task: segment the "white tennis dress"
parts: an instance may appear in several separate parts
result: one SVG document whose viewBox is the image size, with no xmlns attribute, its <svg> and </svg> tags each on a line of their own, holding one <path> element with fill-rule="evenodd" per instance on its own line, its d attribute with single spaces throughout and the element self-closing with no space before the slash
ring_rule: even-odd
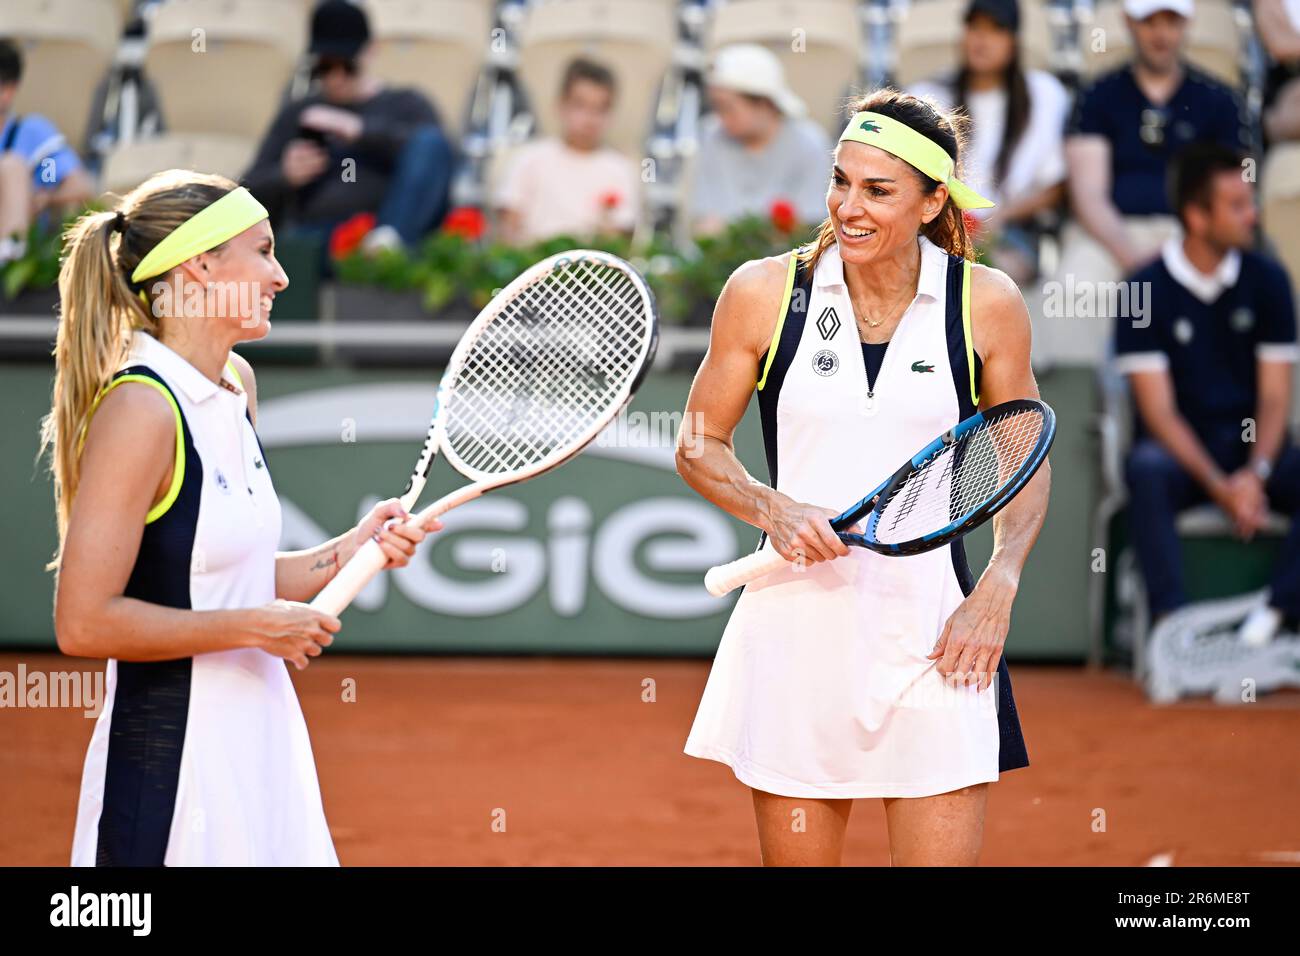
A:
<svg viewBox="0 0 1300 956">
<path fill-rule="evenodd" d="M 724 633 L 684 752 L 727 763 L 742 783 L 773 794 L 814 798 L 921 797 L 997 779 L 1000 771 L 1028 764 L 1004 661 L 991 689 L 948 688 L 928 654 L 973 582 L 960 542 L 925 554 L 898 558 L 852 548 L 848 556 L 798 569 L 787 568 L 745 587 Z M 871 396 L 857 327 L 836 244 L 824 252 L 813 276 L 792 261 L 781 319 L 766 357 L 758 394 L 771 481 L 778 490 L 798 501 L 840 510 L 857 501 L 931 440 L 973 412 L 980 365 L 962 328 L 963 261 L 920 237 L 922 259 L 917 294 L 891 337 Z"/>
<path fill-rule="evenodd" d="M 304 718 L 284 661 L 257 649 L 238 649 L 161 662 L 108 661 L 105 706 L 96 723 L 85 762 L 72 856 L 72 865 L 337 865 Z M 256 607 L 275 600 L 275 555 L 281 528 L 281 511 L 260 445 L 247 414 L 247 396 L 240 386 L 219 387 L 171 349 L 138 330 L 129 359 L 114 381 L 146 381 L 168 398 L 178 419 L 177 476 L 168 499 L 150 512 L 126 595 L 172 607 L 202 610 Z M 226 377 L 239 382 L 229 365 Z"/>
</svg>

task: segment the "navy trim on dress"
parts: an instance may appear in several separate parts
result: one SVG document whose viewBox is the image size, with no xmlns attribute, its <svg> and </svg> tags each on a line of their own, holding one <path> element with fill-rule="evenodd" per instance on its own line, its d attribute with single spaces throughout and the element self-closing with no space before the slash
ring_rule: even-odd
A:
<svg viewBox="0 0 1300 956">
<path fill-rule="evenodd" d="M 192 658 L 154 662 L 118 662 L 96 854 L 96 866 L 162 866 L 174 815 L 189 704 Z M 145 525 L 136 561 L 124 592 L 125 596 L 173 608 L 191 609 L 190 574 L 203 479 L 203 467 L 182 412 L 185 473 L 178 495 L 171 507 L 154 522 Z M 175 395 L 160 376 L 145 366 L 133 366 L 117 374 L 147 375 Z"/>
</svg>

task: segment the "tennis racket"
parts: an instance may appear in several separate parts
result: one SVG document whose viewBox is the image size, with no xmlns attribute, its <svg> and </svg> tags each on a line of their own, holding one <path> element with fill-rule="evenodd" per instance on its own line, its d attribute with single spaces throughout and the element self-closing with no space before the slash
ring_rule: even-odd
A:
<svg viewBox="0 0 1300 956">
<path fill-rule="evenodd" d="M 829 522 L 843 543 L 891 556 L 906 556 L 930 551 L 972 531 L 995 515 L 1028 483 L 1048 454 L 1056 432 L 1055 413 L 1042 401 L 1024 399 L 1003 403 L 971 416 L 931 442 L 868 495 Z M 709 570 L 705 578 L 706 589 L 718 597 L 791 563 L 768 545 L 752 554 Z M 844 530 L 864 521 L 862 534 Z"/>
<path fill-rule="evenodd" d="M 421 525 L 493 489 L 531 479 L 573 458 L 626 406 L 651 366 L 658 342 L 658 319 L 652 292 L 642 276 L 626 261 L 601 251 L 575 250 L 556 254 L 532 266 L 499 292 L 473 321 L 452 354 L 438 387 L 430 431 L 400 502 L 409 513 L 425 485 L 431 463 L 438 453 L 471 482 L 435 501 L 409 520 Z M 338 615 L 387 562 L 377 542 L 367 541 L 310 604 L 314 608 Z"/>
</svg>

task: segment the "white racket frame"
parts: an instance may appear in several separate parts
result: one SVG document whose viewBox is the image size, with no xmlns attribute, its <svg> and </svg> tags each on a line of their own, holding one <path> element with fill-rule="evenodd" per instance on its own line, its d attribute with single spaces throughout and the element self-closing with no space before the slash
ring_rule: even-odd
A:
<svg viewBox="0 0 1300 956">
<path fill-rule="evenodd" d="M 407 524 L 421 526 L 493 489 L 528 480 L 556 467 L 578 454 L 625 408 L 648 371 L 657 344 L 658 324 L 653 293 L 638 271 L 618 256 L 596 250 L 578 249 L 557 253 L 535 264 L 516 277 L 491 300 L 468 327 L 449 360 L 437 390 L 431 424 L 423 449 L 400 501 L 409 513 L 426 484 L 431 463 L 440 451 L 456 471 L 470 479 L 470 484 L 457 488 L 415 514 Z M 611 404 L 608 413 L 595 421 L 578 442 L 557 449 L 538 462 L 516 471 L 493 474 L 471 467 L 458 456 L 446 441 L 442 415 L 447 406 L 449 383 L 454 381 L 481 332 L 526 288 L 554 270 L 564 260 L 587 259 L 625 273 L 643 297 L 648 316 L 647 331 L 641 344 L 640 369 L 623 383 L 620 396 Z M 378 543 L 372 539 L 362 546 L 310 603 L 311 607 L 337 616 L 388 562 Z"/>
</svg>

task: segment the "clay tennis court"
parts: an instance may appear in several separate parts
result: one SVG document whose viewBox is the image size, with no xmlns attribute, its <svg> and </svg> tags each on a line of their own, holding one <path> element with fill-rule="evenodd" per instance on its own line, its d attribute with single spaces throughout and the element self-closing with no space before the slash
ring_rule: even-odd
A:
<svg viewBox="0 0 1300 956">
<path fill-rule="evenodd" d="M 680 751 L 709 671 L 707 661 L 645 660 L 384 658 L 329 655 L 294 677 L 312 736 L 328 817 L 343 865 L 753 865 L 758 859 L 749 794 L 722 765 L 686 757 Z M 1300 821 L 1293 802 L 1300 773 L 1300 693 L 1277 693 L 1235 708 L 1196 700 L 1160 708 L 1149 706 L 1132 680 L 1116 674 L 1020 665 L 1012 676 L 1033 766 L 1007 774 L 991 791 L 983 865 L 1271 865 L 1300 863 Z M 4 712 L 4 746 L 0 748 L 0 865 L 66 865 L 70 849 L 82 760 L 93 724 L 76 709 L 22 709 Z M 856 806 L 844 857 L 849 866 L 889 864 L 880 801 L 866 800 Z M 51 655 L 0 655 L 0 671 L 90 669 L 99 665 Z M 346 680 L 355 679 L 355 703 L 342 702 Z"/>
</svg>

